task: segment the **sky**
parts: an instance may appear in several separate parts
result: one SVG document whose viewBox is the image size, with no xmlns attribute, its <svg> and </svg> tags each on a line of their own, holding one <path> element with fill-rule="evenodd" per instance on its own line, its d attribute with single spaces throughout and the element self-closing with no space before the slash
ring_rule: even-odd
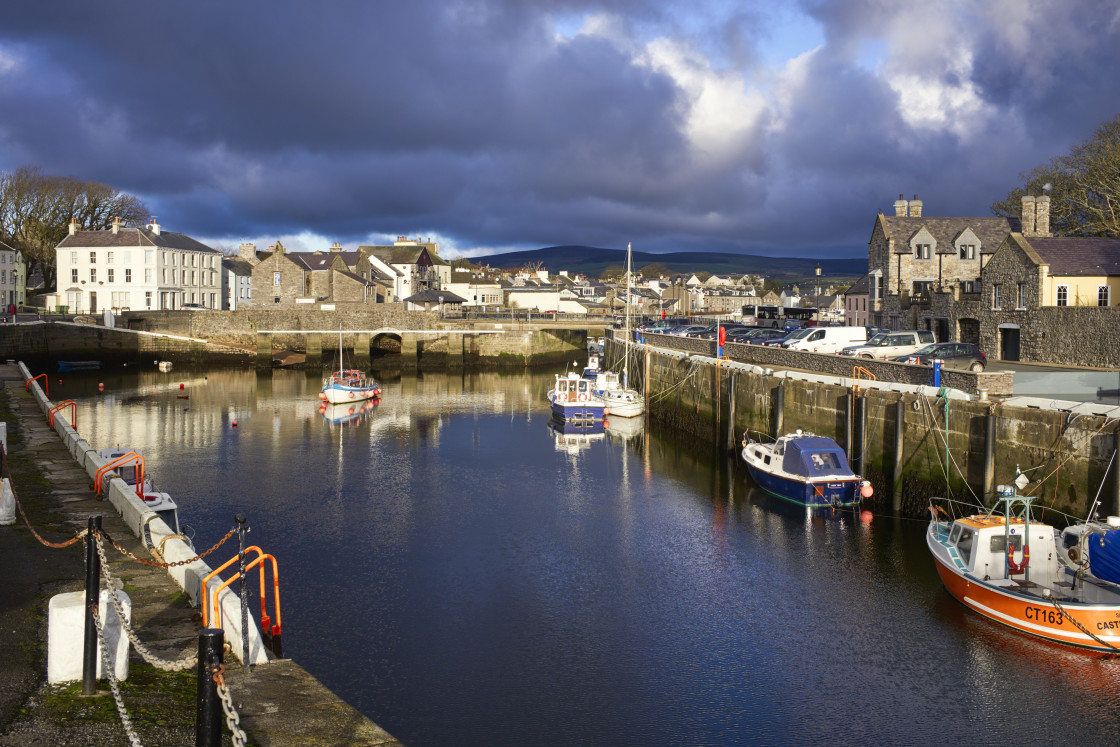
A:
<svg viewBox="0 0 1120 747">
<path fill-rule="evenodd" d="M 0 9 L 0 172 L 31 164 L 47 173 L 103 182 L 142 198 L 163 227 L 229 250 L 244 241 L 299 250 L 389 242 L 401 235 L 438 241 L 445 258 L 572 244 L 647 251 L 718 251 L 801 256 L 864 256 L 877 211 L 891 213 L 898 194 L 923 199 L 925 215 L 982 216 L 1020 182 L 1019 175 L 1067 151 L 1120 112 L 1120 6 L 1112 0 L 765 0 L 598 0 L 306 0 L 157 2 L 5 2 Z"/>
</svg>

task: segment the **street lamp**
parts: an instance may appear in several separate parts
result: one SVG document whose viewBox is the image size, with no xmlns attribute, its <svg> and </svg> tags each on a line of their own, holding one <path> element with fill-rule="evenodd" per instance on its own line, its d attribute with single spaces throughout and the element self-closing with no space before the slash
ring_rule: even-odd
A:
<svg viewBox="0 0 1120 747">
<path fill-rule="evenodd" d="M 444 298 L 441 294 L 438 298 L 440 313 L 440 317 L 442 321 L 443 318 L 443 306 Z"/>
</svg>

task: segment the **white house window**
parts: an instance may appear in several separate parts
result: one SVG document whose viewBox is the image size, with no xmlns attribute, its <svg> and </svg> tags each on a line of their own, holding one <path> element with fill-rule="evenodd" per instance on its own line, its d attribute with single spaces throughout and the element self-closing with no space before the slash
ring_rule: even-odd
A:
<svg viewBox="0 0 1120 747">
<path fill-rule="evenodd" d="M 918 259 L 927 260 L 931 258 L 931 244 L 918 244 L 916 247 L 916 258 Z"/>
<path fill-rule="evenodd" d="M 114 282 L 114 269 L 110 267 L 107 271 L 107 281 L 111 283 Z"/>
<path fill-rule="evenodd" d="M 1001 309 L 1001 284 L 993 284 L 992 309 L 997 310 Z"/>
<path fill-rule="evenodd" d="M 78 260 L 78 252 L 76 251 L 72 251 L 71 254 L 71 264 L 77 264 Z"/>
<path fill-rule="evenodd" d="M 73 267 L 71 275 L 73 284 L 79 282 L 79 270 Z"/>
<path fill-rule="evenodd" d="M 152 283 L 152 276 L 153 272 L 151 268 L 145 268 L 144 273 L 144 277 L 145 283 Z"/>
<path fill-rule="evenodd" d="M 960 259 L 967 260 L 974 260 L 976 255 L 975 252 L 975 245 L 968 244 L 968 245 L 960 245 Z"/>
<path fill-rule="evenodd" d="M 96 269 L 92 268 L 90 270 L 90 282 L 96 282 Z"/>
<path fill-rule="evenodd" d="M 155 254 L 154 250 L 145 250 L 144 255 L 144 264 L 154 264 L 155 258 Z"/>
<path fill-rule="evenodd" d="M 125 271 L 124 282 L 128 283 L 132 283 L 132 271 L 130 268 L 126 268 Z"/>
<path fill-rule="evenodd" d="M 148 310 L 152 308 L 152 291 L 145 291 L 145 305 Z"/>
<path fill-rule="evenodd" d="M 125 264 L 131 264 L 131 252 L 126 250 L 123 254 L 123 260 Z"/>
<path fill-rule="evenodd" d="M 89 260 L 91 264 L 97 263 L 96 262 L 96 253 L 95 251 L 91 251 Z"/>
<path fill-rule="evenodd" d="M 1110 287 L 1107 285 L 1099 285 L 1098 290 L 1097 305 L 1099 306 L 1106 307 L 1110 305 Z"/>
<path fill-rule="evenodd" d="M 1058 285 L 1056 288 L 1056 306 L 1068 306 L 1068 285 Z"/>
<path fill-rule="evenodd" d="M 112 251 L 108 251 L 107 254 L 107 263 L 111 263 L 110 264 L 114 262 L 114 252 Z"/>
</svg>

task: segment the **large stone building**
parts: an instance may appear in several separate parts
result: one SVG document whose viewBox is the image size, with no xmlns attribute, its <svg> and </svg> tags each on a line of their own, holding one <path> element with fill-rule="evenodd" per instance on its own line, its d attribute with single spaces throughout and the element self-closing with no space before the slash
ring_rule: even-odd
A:
<svg viewBox="0 0 1120 747">
<path fill-rule="evenodd" d="M 289 252 L 278 241 L 270 253 L 252 268 L 252 297 L 250 305 L 257 308 L 293 305 L 345 305 L 380 303 L 392 300 L 391 281 L 370 265 L 369 258 L 362 252 L 344 252 L 337 243 L 327 252 Z"/>
<path fill-rule="evenodd" d="M 985 255 L 992 255 L 1011 232 L 1022 230 L 1020 221 L 1010 218 L 988 217 L 935 217 L 923 215 L 923 203 L 916 197 L 909 202 L 900 196 L 894 205 L 894 216 L 877 215 L 869 244 L 869 320 L 872 325 L 898 330 L 920 329 L 933 331 L 938 341 L 979 342 L 978 306 L 981 288 L 981 272 Z M 1041 233 L 1036 232 L 1033 217 L 1034 201 L 1031 197 L 1032 217 L 1030 235 L 1048 235 L 1049 198 L 1045 198 L 1045 218 L 1040 220 Z"/>
<path fill-rule="evenodd" d="M 111 229 L 96 231 L 81 230 L 75 220 L 70 223 L 68 235 L 56 246 L 57 304 L 67 306 L 70 313 L 97 313 L 106 310 L 180 309 L 186 304 L 212 309 L 222 309 L 221 252 L 183 234 L 164 231 L 154 219 L 144 228 L 126 228 L 119 219 L 114 219 Z"/>
</svg>

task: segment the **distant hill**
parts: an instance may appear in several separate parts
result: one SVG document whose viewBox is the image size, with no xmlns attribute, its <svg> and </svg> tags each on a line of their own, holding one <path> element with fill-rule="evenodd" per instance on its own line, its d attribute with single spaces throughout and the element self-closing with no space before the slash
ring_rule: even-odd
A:
<svg viewBox="0 0 1120 747">
<path fill-rule="evenodd" d="M 707 272 L 721 275 L 750 273 L 794 279 L 812 277 L 818 264 L 822 267 L 822 277 L 835 278 L 858 278 L 867 272 L 867 258 L 818 259 L 707 252 L 681 252 L 658 254 L 634 251 L 631 256 L 634 271 L 655 263 L 664 265 L 673 273 Z M 473 258 L 472 261 L 503 269 L 517 269 L 529 263 L 539 263 L 552 275 L 561 270 L 597 277 L 606 267 L 613 265 L 626 266 L 626 254 L 625 250 L 607 249 L 578 245 L 566 245 Z"/>
</svg>

